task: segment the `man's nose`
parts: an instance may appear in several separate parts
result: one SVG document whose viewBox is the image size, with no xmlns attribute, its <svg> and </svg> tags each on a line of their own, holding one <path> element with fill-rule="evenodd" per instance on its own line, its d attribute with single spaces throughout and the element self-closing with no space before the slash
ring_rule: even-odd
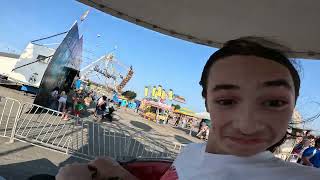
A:
<svg viewBox="0 0 320 180">
<path fill-rule="evenodd" d="M 239 108 L 238 116 L 236 116 L 234 120 L 234 124 L 235 128 L 239 130 L 242 133 L 247 135 L 254 134 L 261 131 L 264 127 L 263 122 L 260 121 L 257 115 L 257 111 L 250 105 L 246 105 L 241 108 Z"/>
</svg>

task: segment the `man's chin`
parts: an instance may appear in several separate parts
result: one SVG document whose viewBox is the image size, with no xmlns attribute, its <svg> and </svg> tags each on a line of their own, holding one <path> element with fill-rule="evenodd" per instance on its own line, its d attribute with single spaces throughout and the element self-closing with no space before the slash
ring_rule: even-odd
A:
<svg viewBox="0 0 320 180">
<path fill-rule="evenodd" d="M 263 152 L 263 149 L 262 151 L 260 150 L 240 150 L 234 149 L 229 152 L 229 153 L 236 156 L 243 157 L 247 157 L 255 155 L 261 152 Z"/>
<path fill-rule="evenodd" d="M 245 157 L 254 155 L 264 151 L 267 149 L 266 146 L 266 142 L 255 143 L 250 144 L 246 144 L 236 143 L 232 141 L 227 141 L 229 142 L 225 142 L 226 148 L 227 148 L 229 153 L 233 155 L 239 156 L 243 156 Z"/>
<path fill-rule="evenodd" d="M 245 147 L 241 146 L 240 147 L 233 146 L 229 146 L 225 148 L 228 148 L 229 155 L 230 154 L 238 156 L 246 157 L 255 155 L 266 150 L 267 149 L 263 146 L 249 146 Z"/>
</svg>

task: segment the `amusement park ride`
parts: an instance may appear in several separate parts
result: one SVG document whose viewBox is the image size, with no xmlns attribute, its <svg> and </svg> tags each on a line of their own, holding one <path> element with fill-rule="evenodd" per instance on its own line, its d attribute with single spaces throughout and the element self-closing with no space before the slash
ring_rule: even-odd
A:
<svg viewBox="0 0 320 180">
<path fill-rule="evenodd" d="M 121 93 L 123 89 L 130 80 L 132 77 L 134 73 L 132 66 L 129 67 L 120 62 L 119 60 L 115 58 L 115 55 L 111 52 L 115 50 L 116 50 L 116 46 L 110 53 L 105 53 L 107 54 L 100 57 L 100 58 L 90 63 L 86 66 L 80 70 L 80 78 L 84 81 L 92 81 L 96 82 L 98 81 L 103 87 L 104 90 L 105 88 L 109 91 L 115 91 L 119 93 Z M 84 22 L 89 13 L 88 9 L 81 17 L 81 22 Z M 98 33 L 97 37 L 101 37 L 100 33 L 99 35 Z M 121 69 L 122 71 L 119 70 Z"/>
<path fill-rule="evenodd" d="M 132 77 L 134 73 L 132 66 L 129 67 L 123 64 L 118 60 L 115 58 L 114 54 L 110 53 L 108 54 L 103 56 L 88 65 L 80 70 L 80 75 L 81 79 L 85 80 L 90 80 L 97 81 L 97 80 L 103 84 L 109 90 L 113 90 L 117 92 L 122 92 L 122 90 Z M 125 73 L 121 73 L 119 69 L 115 68 L 120 66 L 123 70 L 124 68 Z"/>
</svg>

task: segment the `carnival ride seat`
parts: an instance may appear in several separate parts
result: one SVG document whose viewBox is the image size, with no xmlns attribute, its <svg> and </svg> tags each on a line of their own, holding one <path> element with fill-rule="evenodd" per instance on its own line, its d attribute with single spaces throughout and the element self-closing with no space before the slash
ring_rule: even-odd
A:
<svg viewBox="0 0 320 180">
<path fill-rule="evenodd" d="M 171 167 L 173 160 L 151 159 L 146 159 L 140 160 L 136 159 L 128 162 L 122 163 L 120 162 L 121 165 L 132 174 L 138 178 L 140 180 L 158 180 L 165 174 L 167 170 Z M 42 174 L 38 174 L 40 175 L 35 175 L 28 178 L 28 180 L 55 180 L 55 177 L 52 175 Z"/>
<path fill-rule="evenodd" d="M 150 159 L 146 160 L 137 160 L 122 164 L 123 167 L 140 180 L 158 180 L 165 174 L 167 170 L 171 167 L 173 160 L 165 160 L 153 159 Z"/>
</svg>

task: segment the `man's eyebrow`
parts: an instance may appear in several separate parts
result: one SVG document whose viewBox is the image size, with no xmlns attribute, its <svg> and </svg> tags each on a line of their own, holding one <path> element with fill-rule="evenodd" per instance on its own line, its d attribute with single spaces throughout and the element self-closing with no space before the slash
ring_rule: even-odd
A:
<svg viewBox="0 0 320 180">
<path fill-rule="evenodd" d="M 240 87 L 236 85 L 230 84 L 220 84 L 216 85 L 213 89 L 212 87 L 212 91 L 227 90 L 236 90 L 240 89 Z"/>
<path fill-rule="evenodd" d="M 292 89 L 292 87 L 287 80 L 283 79 L 276 79 L 278 80 L 267 81 L 263 83 L 263 87 L 281 87 L 281 86 L 286 88 L 290 90 Z"/>
</svg>

